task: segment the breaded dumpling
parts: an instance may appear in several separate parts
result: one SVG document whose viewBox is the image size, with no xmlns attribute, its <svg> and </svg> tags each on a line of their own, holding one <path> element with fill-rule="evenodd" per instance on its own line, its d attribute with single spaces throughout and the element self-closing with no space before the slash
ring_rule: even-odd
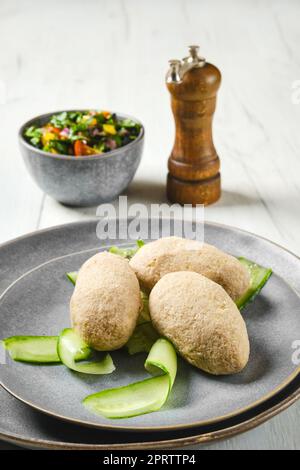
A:
<svg viewBox="0 0 300 470">
<path fill-rule="evenodd" d="M 137 277 L 125 258 L 106 252 L 102 252 L 92 257 L 85 262 L 79 271 L 74 291 L 70 303 L 70 309 L 72 325 L 86 343 L 95 349 L 101 351 L 115 350 L 124 346 L 132 334 L 137 322 L 141 300 L 139 284 Z"/>
<path fill-rule="evenodd" d="M 250 276 L 246 268 L 234 257 L 225 253 L 213 246 L 208 244 L 204 244 L 194 240 L 185 239 L 177 237 L 165 237 L 149 243 L 140 248 L 130 261 L 130 265 L 134 270 L 143 289 L 150 291 L 160 278 L 168 273 L 179 271 L 193 271 L 203 275 L 214 281 L 222 286 L 230 296 L 235 301 L 241 297 L 247 290 L 250 284 Z"/>
<path fill-rule="evenodd" d="M 153 324 L 160 334 L 170 340 L 184 358 L 193 365 L 205 371 L 215 375 L 224 375 L 238 373 L 246 366 L 249 358 L 249 341 L 245 323 L 236 305 L 220 285 L 195 272 L 182 271 L 168 274 L 161 278 L 151 291 L 149 302 L 150 313 Z"/>
</svg>

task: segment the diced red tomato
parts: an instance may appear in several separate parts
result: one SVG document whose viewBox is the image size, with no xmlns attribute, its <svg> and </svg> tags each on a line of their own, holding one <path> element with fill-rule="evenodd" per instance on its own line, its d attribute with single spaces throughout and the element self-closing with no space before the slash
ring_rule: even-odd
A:
<svg viewBox="0 0 300 470">
<path fill-rule="evenodd" d="M 83 141 L 81 140 L 76 140 L 74 144 L 74 152 L 75 156 L 84 156 L 93 155 L 98 153 L 96 150 L 89 146 Z"/>
<path fill-rule="evenodd" d="M 111 113 L 108 111 L 102 111 L 102 115 L 107 119 L 109 119 L 111 117 Z"/>
<path fill-rule="evenodd" d="M 51 133 L 53 133 L 59 135 L 61 131 L 62 130 L 53 126 L 49 125 L 50 126 L 45 126 L 47 127 L 47 131 Z"/>
</svg>

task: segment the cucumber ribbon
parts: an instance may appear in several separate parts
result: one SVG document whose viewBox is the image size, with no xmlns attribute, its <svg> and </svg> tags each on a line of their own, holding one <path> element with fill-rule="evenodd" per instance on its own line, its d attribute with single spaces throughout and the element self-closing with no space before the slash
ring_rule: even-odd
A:
<svg viewBox="0 0 300 470">
<path fill-rule="evenodd" d="M 57 353 L 57 344 L 58 336 L 13 336 L 2 340 L 3 347 L 8 351 L 11 358 L 16 361 L 36 363 L 57 363 L 61 361 Z M 77 355 L 77 359 L 84 359 L 88 356 L 82 351 Z"/>
<path fill-rule="evenodd" d="M 76 271 L 72 272 L 70 272 L 66 273 L 67 278 L 68 278 L 74 286 L 76 283 L 77 278 L 78 274 L 78 272 Z"/>
<path fill-rule="evenodd" d="M 95 414 L 99 414 L 107 418 L 113 419 L 122 418 L 128 418 L 152 412 L 157 411 L 164 405 L 168 398 L 174 383 L 177 371 L 177 358 L 175 349 L 169 341 L 163 338 L 159 338 L 153 345 L 145 362 L 145 368 L 153 377 L 125 386 L 117 388 L 105 390 L 99 392 L 88 396 L 83 400 L 83 405 L 90 411 Z"/>
<path fill-rule="evenodd" d="M 13 336 L 2 340 L 2 344 L 9 353 L 11 358 L 16 361 L 42 364 L 57 363 L 61 362 L 69 368 L 78 372 L 93 374 L 108 374 L 114 371 L 115 369 L 111 356 L 107 353 L 102 360 L 97 362 L 88 362 L 80 363 L 76 362 L 88 359 L 92 352 L 91 348 L 77 335 L 73 329 L 68 328 L 63 330 L 59 336 Z"/>
<path fill-rule="evenodd" d="M 134 248 L 120 248 L 116 246 L 112 246 L 108 251 L 111 253 L 121 256 L 128 259 L 131 259 L 134 255 L 144 244 L 145 243 L 141 240 L 137 240 L 136 243 L 136 247 Z"/>
<path fill-rule="evenodd" d="M 241 310 L 257 296 L 268 280 L 272 274 L 272 269 L 261 266 L 245 258 L 241 257 L 237 259 L 239 259 L 240 263 L 244 265 L 247 269 L 250 275 L 250 287 L 242 297 L 236 301 L 237 307 Z"/>
<path fill-rule="evenodd" d="M 66 328 L 61 333 L 58 339 L 57 348 L 58 355 L 62 363 L 70 369 L 78 372 L 90 374 L 107 374 L 112 373 L 115 369 L 115 367 L 110 354 L 106 354 L 101 361 L 94 361 L 82 363 L 76 363 L 76 357 L 78 353 L 87 351 L 91 352 L 91 350 L 87 344 L 80 338 L 74 330 L 70 328 Z"/>
</svg>

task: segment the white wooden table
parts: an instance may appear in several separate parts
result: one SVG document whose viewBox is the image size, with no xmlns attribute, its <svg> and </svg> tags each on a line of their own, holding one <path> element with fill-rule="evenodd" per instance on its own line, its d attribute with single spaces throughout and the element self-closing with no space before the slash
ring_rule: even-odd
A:
<svg viewBox="0 0 300 470">
<path fill-rule="evenodd" d="M 41 228 L 95 216 L 95 208 L 75 209 L 64 207 L 43 194 L 30 179 L 21 160 L 16 137 L 18 127 L 28 118 L 51 110 L 88 107 L 118 110 L 140 117 L 146 128 L 146 146 L 142 163 L 128 193 L 131 200 L 150 203 L 165 201 L 166 161 L 172 145 L 174 129 L 164 78 L 168 59 L 184 57 L 189 43 L 200 43 L 202 54 L 221 69 L 223 77 L 214 124 L 215 143 L 222 162 L 223 196 L 219 203 L 205 209 L 206 219 L 236 226 L 262 235 L 300 254 L 300 108 L 294 88 L 300 78 L 300 2 L 296 0 L 237 1 L 185 0 L 148 1 L 134 0 L 53 0 L 49 2 L 0 0 L 0 113 L 1 117 L 0 134 L 0 242 Z M 280 415 L 256 429 L 227 441 L 206 447 L 218 449 L 279 448 L 300 449 L 300 402 Z"/>
</svg>

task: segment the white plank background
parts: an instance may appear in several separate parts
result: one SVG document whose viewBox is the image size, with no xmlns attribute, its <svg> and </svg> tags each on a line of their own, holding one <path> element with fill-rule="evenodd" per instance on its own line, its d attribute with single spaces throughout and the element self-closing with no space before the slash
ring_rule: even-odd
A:
<svg viewBox="0 0 300 470">
<path fill-rule="evenodd" d="M 94 216 L 96 208 L 84 209 L 66 208 L 44 195 L 30 179 L 21 160 L 16 137 L 18 127 L 26 120 L 40 113 L 60 109 L 90 107 L 119 110 L 139 117 L 146 126 L 146 146 L 142 163 L 128 193 L 131 201 L 161 202 L 165 199 L 164 190 L 167 158 L 172 145 L 174 129 L 164 78 L 168 59 L 184 56 L 189 43 L 200 43 L 202 54 L 221 69 L 223 77 L 214 124 L 215 143 L 222 162 L 223 196 L 219 203 L 205 209 L 206 219 L 240 227 L 270 238 L 300 255 L 300 131 L 300 104 L 293 104 L 292 95 L 293 82 L 300 79 L 300 2 L 296 0 L 222 0 L 122 0 L 52 0 L 46 3 L 35 0 L 0 0 L 0 160 L 0 242 L 37 229 Z M 300 404 L 296 404 L 273 420 L 246 434 L 203 448 L 228 449 L 300 449 Z"/>
</svg>

